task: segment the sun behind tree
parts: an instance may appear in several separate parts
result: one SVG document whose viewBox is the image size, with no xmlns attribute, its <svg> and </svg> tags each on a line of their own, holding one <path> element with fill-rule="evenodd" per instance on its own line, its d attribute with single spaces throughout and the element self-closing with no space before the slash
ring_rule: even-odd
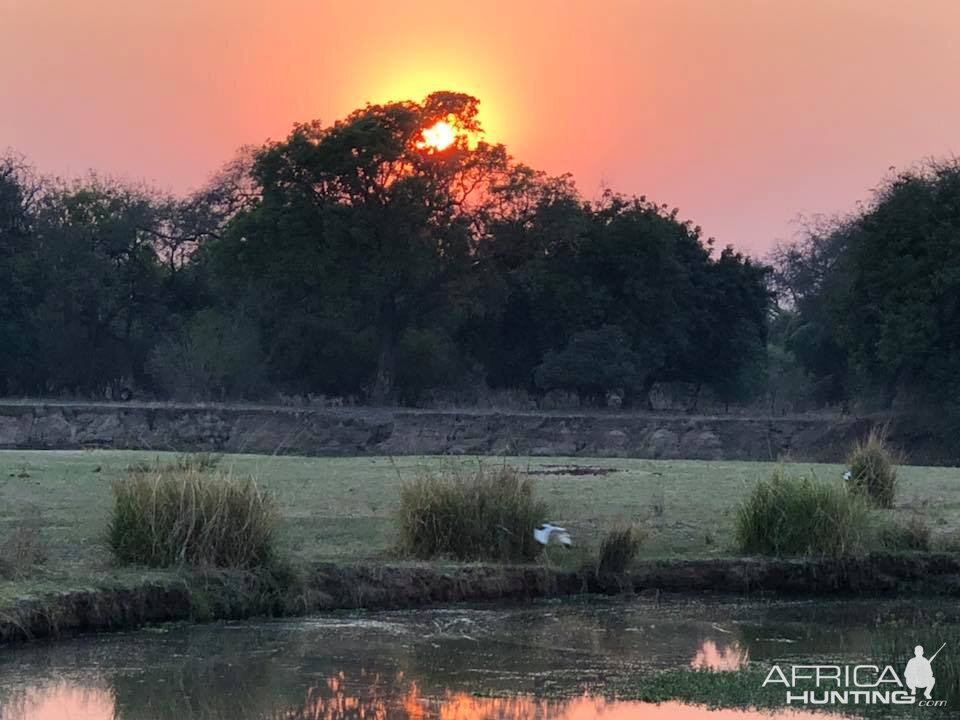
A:
<svg viewBox="0 0 960 720">
<path fill-rule="evenodd" d="M 435 124 L 422 130 L 422 140 L 415 143 L 418 149 L 440 152 L 453 145 L 457 137 L 457 130 L 451 123 L 445 120 L 439 120 Z"/>
</svg>

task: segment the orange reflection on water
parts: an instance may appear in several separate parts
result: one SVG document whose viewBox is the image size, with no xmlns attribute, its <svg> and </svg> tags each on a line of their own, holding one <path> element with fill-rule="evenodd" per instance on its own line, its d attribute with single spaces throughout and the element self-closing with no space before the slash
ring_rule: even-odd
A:
<svg viewBox="0 0 960 720">
<path fill-rule="evenodd" d="M 748 660 L 748 652 L 735 643 L 720 650 L 713 640 L 706 640 L 690 662 L 690 667 L 695 670 L 732 671 L 740 669 Z"/>
<path fill-rule="evenodd" d="M 421 695 L 416 683 L 388 683 L 379 675 L 365 676 L 370 683 L 363 699 L 347 695 L 342 672 L 337 678 L 326 683 L 327 689 L 333 691 L 332 696 L 325 696 L 314 690 L 309 691 L 306 706 L 283 716 L 287 720 L 385 720 L 392 717 L 401 720 L 841 720 L 841 715 L 790 709 L 775 711 L 751 709 L 716 709 L 674 701 L 658 703 L 612 700 L 587 696 L 561 700 L 539 699 L 524 695 L 509 697 L 479 697 L 465 693 L 448 693 L 438 698 Z M 707 641 L 701 650 L 703 666 L 713 669 L 736 669 L 735 664 L 744 662 L 745 654 L 735 645 L 720 651 L 713 642 Z"/>
<path fill-rule="evenodd" d="M 6 720 L 114 720 L 115 699 L 111 691 L 94 687 L 81 687 L 64 683 L 55 685 L 31 687 L 0 703 L 0 718 Z"/>
<path fill-rule="evenodd" d="M 308 690 L 303 706 L 278 713 L 256 709 L 257 702 L 250 703 L 248 716 L 237 718 L 234 709 L 218 708 L 218 697 L 214 695 L 202 698 L 202 717 L 208 720 L 350 720 L 588 720 L 840 720 L 840 715 L 795 710 L 763 711 L 752 709 L 734 709 L 718 710 L 672 701 L 658 704 L 642 702 L 609 700 L 586 696 L 563 700 L 545 700 L 526 696 L 486 698 L 462 693 L 449 693 L 437 698 L 422 695 L 416 683 L 395 678 L 391 681 L 375 674 L 363 674 L 363 692 L 358 696 L 347 691 L 346 677 L 341 673 Z M 26 689 L 16 699 L 0 702 L 0 719 L 9 720 L 125 720 L 127 713 L 117 709 L 112 691 L 99 688 L 85 688 L 61 684 Z M 177 720 L 193 720 L 189 712 L 185 715 L 181 710 Z M 135 717 L 148 717 L 135 709 Z"/>
</svg>

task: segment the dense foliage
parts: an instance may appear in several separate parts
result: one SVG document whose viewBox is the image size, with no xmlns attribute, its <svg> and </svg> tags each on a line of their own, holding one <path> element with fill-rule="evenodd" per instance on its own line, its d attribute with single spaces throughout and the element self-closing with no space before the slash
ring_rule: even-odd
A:
<svg viewBox="0 0 960 720">
<path fill-rule="evenodd" d="M 958 416 L 956 399 L 960 388 L 960 164 L 953 162 L 929 164 L 894 176 L 876 190 L 873 200 L 856 214 L 812 229 L 799 241 L 780 248 L 775 256 L 776 276 L 788 313 L 783 336 L 805 370 L 814 378 L 823 398 L 834 401 L 866 398 L 883 407 L 896 403 L 943 410 L 946 416 Z"/>
<path fill-rule="evenodd" d="M 625 403 L 643 403 L 656 382 L 679 381 L 709 388 L 721 401 L 745 400 L 762 388 L 767 366 L 766 339 L 770 300 L 766 269 L 728 248 L 715 255 L 697 226 L 678 220 L 678 213 L 644 199 L 608 194 L 596 203 L 583 200 L 568 177 L 550 177 L 514 161 L 503 146 L 478 141 L 477 100 L 457 93 L 434 93 L 424 101 L 365 106 L 332 126 L 298 124 L 287 138 L 241 155 L 204 190 L 184 199 L 96 177 L 73 183 L 37 179 L 11 157 L 0 165 L 0 392 L 19 394 L 73 393 L 99 397 L 127 386 L 149 394 L 187 399 L 259 398 L 270 393 L 350 395 L 376 402 L 418 403 L 427 393 L 467 391 L 476 387 L 522 389 L 538 395 L 559 389 L 600 404 L 613 392 Z M 460 132 L 454 145 L 441 151 L 422 147 L 422 130 L 440 120 L 451 121 Z"/>
</svg>

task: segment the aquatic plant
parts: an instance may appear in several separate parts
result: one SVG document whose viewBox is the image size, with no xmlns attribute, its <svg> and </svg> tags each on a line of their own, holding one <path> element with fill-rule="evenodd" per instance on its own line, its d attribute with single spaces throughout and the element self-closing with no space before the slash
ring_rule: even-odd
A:
<svg viewBox="0 0 960 720">
<path fill-rule="evenodd" d="M 856 442 L 847 460 L 850 473 L 844 477 L 850 490 L 867 496 L 880 507 L 890 508 L 894 505 L 898 481 L 894 455 L 887 445 L 885 428 L 872 428 L 866 436 Z"/>
<path fill-rule="evenodd" d="M 518 473 L 514 468 L 504 465 L 489 471 L 481 466 L 472 472 L 457 469 L 444 472 L 426 472 L 403 484 L 400 491 L 400 505 L 397 517 L 399 533 L 399 548 L 402 553 L 422 559 L 448 557 L 463 560 L 530 561 L 540 552 L 541 547 L 533 538 L 533 530 L 546 520 L 547 504 L 535 498 L 532 481 Z"/>
<path fill-rule="evenodd" d="M 779 556 L 796 555 L 837 557 L 862 554 L 871 549 L 881 523 L 868 502 L 858 494 L 848 492 L 844 487 L 804 477 L 792 476 L 777 469 L 770 479 L 760 481 L 738 510 L 735 521 L 735 539 L 737 547 L 741 553 Z"/>
<path fill-rule="evenodd" d="M 182 564 L 205 566 L 248 568 L 265 565 L 273 559 L 274 539 L 278 513 L 271 496 L 261 491 L 251 477 L 239 478 L 223 472 L 213 474 L 200 469 L 198 465 L 165 466 L 150 473 L 136 472 L 113 485 L 114 504 L 108 530 L 108 543 L 118 563 L 164 567 Z"/>
</svg>

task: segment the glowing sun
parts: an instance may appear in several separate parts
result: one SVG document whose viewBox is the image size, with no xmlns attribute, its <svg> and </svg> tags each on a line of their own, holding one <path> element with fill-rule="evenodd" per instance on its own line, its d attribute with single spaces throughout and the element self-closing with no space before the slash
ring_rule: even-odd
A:
<svg viewBox="0 0 960 720">
<path fill-rule="evenodd" d="M 433 126 L 426 128 L 422 131 L 422 140 L 416 143 L 417 149 L 427 149 L 435 151 L 442 151 L 451 146 L 456 141 L 457 133 L 453 125 L 443 119 L 436 122 Z"/>
</svg>

